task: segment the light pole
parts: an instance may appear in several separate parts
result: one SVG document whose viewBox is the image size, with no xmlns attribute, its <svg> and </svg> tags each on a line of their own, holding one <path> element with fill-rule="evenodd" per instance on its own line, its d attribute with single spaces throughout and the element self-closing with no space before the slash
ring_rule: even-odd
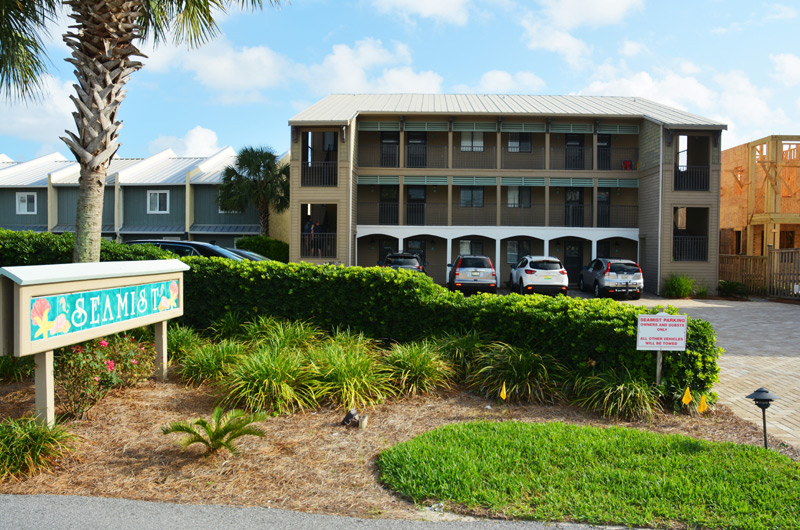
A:
<svg viewBox="0 0 800 530">
<path fill-rule="evenodd" d="M 764 446 L 766 450 L 768 448 L 767 443 L 766 418 L 766 409 L 770 407 L 772 401 L 780 399 L 778 396 L 770 392 L 766 389 L 762 387 L 746 397 L 746 399 L 752 399 L 757 407 L 758 406 L 762 411 L 762 415 L 764 438 Z"/>
</svg>

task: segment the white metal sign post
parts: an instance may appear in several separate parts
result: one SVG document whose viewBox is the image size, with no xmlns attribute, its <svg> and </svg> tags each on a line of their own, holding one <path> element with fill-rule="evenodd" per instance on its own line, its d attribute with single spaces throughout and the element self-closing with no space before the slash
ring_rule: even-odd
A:
<svg viewBox="0 0 800 530">
<path fill-rule="evenodd" d="M 0 355 L 35 356 L 36 413 L 47 425 L 54 422 L 53 350 L 144 325 L 155 324 L 156 377 L 165 380 L 167 367 L 167 320 L 183 315 L 183 272 L 190 267 L 177 260 L 155 260 L 149 261 L 114 262 L 28 266 L 0 268 Z"/>
<path fill-rule="evenodd" d="M 642 314 L 638 317 L 637 340 L 637 350 L 648 350 L 657 351 L 656 384 L 660 386 L 663 350 L 672 351 L 685 351 L 686 345 L 687 315 L 672 315 L 662 312 L 655 315 Z"/>
</svg>

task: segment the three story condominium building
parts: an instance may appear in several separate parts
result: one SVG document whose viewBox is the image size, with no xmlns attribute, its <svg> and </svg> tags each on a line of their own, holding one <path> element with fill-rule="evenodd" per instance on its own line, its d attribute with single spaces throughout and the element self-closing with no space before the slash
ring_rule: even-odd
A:
<svg viewBox="0 0 800 530">
<path fill-rule="evenodd" d="M 687 274 L 713 292 L 717 286 L 721 131 L 726 125 L 641 98 L 577 96 L 396 94 L 330 95 L 291 118 L 291 155 L 290 260 L 368 266 L 379 264 L 388 252 L 401 250 L 419 253 L 436 283 L 445 283 L 448 265 L 458 254 L 483 254 L 493 258 L 501 283 L 508 280 L 511 266 L 526 254 L 552 255 L 562 259 L 574 284 L 580 269 L 594 257 L 630 258 L 641 263 L 647 291 L 659 292 L 662 280 L 671 274 Z"/>
</svg>

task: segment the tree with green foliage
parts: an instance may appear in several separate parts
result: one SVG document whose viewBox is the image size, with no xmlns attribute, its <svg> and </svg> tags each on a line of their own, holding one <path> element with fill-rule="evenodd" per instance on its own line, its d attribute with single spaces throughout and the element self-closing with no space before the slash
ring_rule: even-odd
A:
<svg viewBox="0 0 800 530">
<path fill-rule="evenodd" d="M 245 147 L 238 154 L 235 165 L 226 167 L 224 172 L 218 200 L 220 207 L 226 211 L 244 212 L 251 203 L 258 210 L 261 234 L 265 236 L 269 236 L 269 222 L 270 208 L 279 214 L 289 208 L 289 165 L 280 163 L 277 155 L 268 148 Z"/>
<path fill-rule="evenodd" d="M 99 262 L 103 200 L 106 175 L 110 161 L 120 147 L 117 141 L 122 124 L 117 115 L 120 105 L 126 94 L 124 88 L 131 75 L 143 66 L 137 57 L 145 57 L 137 46 L 138 42 L 152 38 L 157 45 L 169 39 L 195 47 L 213 38 L 219 30 L 215 17 L 232 6 L 257 9 L 262 8 L 263 0 L 0 0 L 0 94 L 10 98 L 25 99 L 40 96 L 47 60 L 43 38 L 47 36 L 47 25 L 57 17 L 62 7 L 66 7 L 73 23 L 62 38 L 71 50 L 71 57 L 65 60 L 73 65 L 78 84 L 74 84 L 76 95 L 70 96 L 77 110 L 73 114 L 77 132 L 66 131 L 67 136 L 61 138 L 71 150 L 80 166 L 79 192 L 73 262 Z M 265 0 L 269 5 L 279 5 L 279 0 Z"/>
</svg>

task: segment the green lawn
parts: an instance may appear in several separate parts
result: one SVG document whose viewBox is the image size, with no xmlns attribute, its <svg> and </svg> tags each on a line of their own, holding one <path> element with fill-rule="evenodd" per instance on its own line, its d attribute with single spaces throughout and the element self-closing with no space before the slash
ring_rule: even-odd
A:
<svg viewBox="0 0 800 530">
<path fill-rule="evenodd" d="M 517 518 L 553 521 L 567 521 L 656 527 L 685 526 L 691 528 L 780 529 L 800 528 L 800 465 L 782 455 L 753 446 L 710 442 L 677 435 L 664 435 L 624 428 L 577 427 L 560 423 L 479 422 L 444 426 L 387 450 L 378 457 L 382 482 L 392 489 L 416 502 L 436 500 Z"/>
</svg>

